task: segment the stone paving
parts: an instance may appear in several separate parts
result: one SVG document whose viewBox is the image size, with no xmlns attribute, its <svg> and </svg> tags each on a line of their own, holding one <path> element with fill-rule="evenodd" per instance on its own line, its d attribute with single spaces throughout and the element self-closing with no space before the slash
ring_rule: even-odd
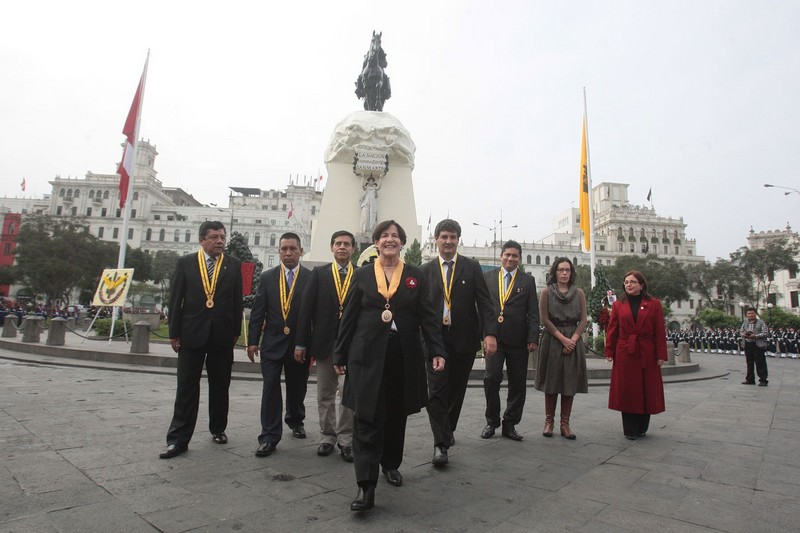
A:
<svg viewBox="0 0 800 533">
<path fill-rule="evenodd" d="M 800 514 L 800 360 L 769 359 L 770 387 L 742 386 L 744 357 L 730 355 L 692 354 L 704 370 L 722 378 L 666 384 L 667 412 L 653 417 L 648 437 L 632 442 L 623 438 L 619 413 L 606 409 L 608 386 L 595 386 L 576 399 L 571 423 L 578 440 L 542 437 L 543 395 L 529 387 L 526 410 L 518 430 L 526 438 L 519 443 L 498 437 L 482 440 L 484 398 L 480 387 L 469 388 L 449 466 L 434 470 L 430 429 L 424 413 L 409 418 L 401 489 L 379 481 L 374 511 L 363 515 L 348 511 L 356 491 L 353 467 L 336 456 L 317 457 L 318 435 L 315 386 L 308 387 L 306 441 L 285 437 L 272 457 L 254 457 L 259 426 L 260 382 L 239 378 L 232 383 L 228 446 L 213 444 L 207 431 L 207 405 L 203 397 L 196 435 L 187 453 L 173 460 L 158 460 L 174 402 L 175 376 L 138 372 L 134 366 L 109 363 L 92 367 L 67 367 L 35 353 L 22 362 L 18 353 L 0 348 L 0 532 L 99 531 L 478 531 L 797 531 Z"/>
</svg>

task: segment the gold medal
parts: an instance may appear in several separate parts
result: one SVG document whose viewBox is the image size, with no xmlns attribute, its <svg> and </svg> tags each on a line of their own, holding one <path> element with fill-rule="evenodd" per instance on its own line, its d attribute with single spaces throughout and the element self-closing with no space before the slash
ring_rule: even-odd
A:
<svg viewBox="0 0 800 533">
<path fill-rule="evenodd" d="M 498 271 L 498 289 L 500 310 L 500 314 L 497 319 L 498 323 L 503 323 L 504 319 L 503 315 L 505 304 L 511 295 L 517 273 L 516 268 L 511 278 L 507 290 L 504 286 L 504 274 L 503 276 L 504 269 L 500 268 Z"/>
<path fill-rule="evenodd" d="M 452 305 L 452 289 L 455 276 L 455 272 L 458 256 L 456 253 L 452 260 L 449 284 L 447 278 L 442 261 L 439 262 L 440 269 L 440 273 L 442 277 L 445 316 L 443 316 L 443 324 L 449 326 L 451 323 L 450 313 Z"/>
<path fill-rule="evenodd" d="M 205 255 L 203 249 L 198 251 L 198 264 L 204 292 L 207 298 L 206 305 L 208 309 L 214 308 L 214 298 L 217 284 L 224 256 L 224 254 L 220 254 L 216 259 L 211 279 L 209 277 L 206 265 Z"/>
<path fill-rule="evenodd" d="M 381 317 L 382 321 L 385 323 L 390 323 L 392 320 L 392 316 L 393 318 L 392 312 L 388 309 L 387 309 L 382 312 Z"/>
<path fill-rule="evenodd" d="M 332 274 L 339 304 L 338 318 L 341 319 L 342 315 L 343 306 L 351 284 L 352 277 L 355 269 L 350 265 L 347 269 L 347 273 L 344 280 L 341 279 L 338 269 L 338 264 L 334 261 L 331 265 Z"/>
<path fill-rule="evenodd" d="M 504 319 L 505 318 L 501 315 L 497 317 L 499 318 L 497 319 L 498 323 L 503 323 Z"/>
<path fill-rule="evenodd" d="M 287 326 L 286 325 L 283 329 L 284 336 L 285 335 L 289 335 L 290 333 L 290 328 Z"/>
<path fill-rule="evenodd" d="M 343 309 L 341 305 L 339 307 L 338 315 L 338 319 L 341 319 L 342 317 L 342 309 Z"/>
<path fill-rule="evenodd" d="M 298 268 L 297 272 L 292 281 L 291 287 L 287 287 L 285 267 L 281 263 L 279 282 L 279 293 L 282 317 L 283 317 L 285 325 L 282 332 L 286 335 L 289 335 L 290 329 L 287 323 L 290 312 L 291 306 L 296 284 L 301 272 L 302 271 Z"/>
<path fill-rule="evenodd" d="M 390 300 L 396 292 L 402 278 L 403 262 L 399 261 L 393 274 L 392 278 L 387 287 L 387 282 L 382 265 L 379 260 L 374 262 L 374 270 L 378 292 L 386 299 L 385 309 L 381 315 L 381 320 L 385 323 L 391 323 L 393 315 L 390 309 Z"/>
<path fill-rule="evenodd" d="M 443 317 L 443 324 L 448 326 L 451 325 L 451 319 L 449 315 Z"/>
</svg>

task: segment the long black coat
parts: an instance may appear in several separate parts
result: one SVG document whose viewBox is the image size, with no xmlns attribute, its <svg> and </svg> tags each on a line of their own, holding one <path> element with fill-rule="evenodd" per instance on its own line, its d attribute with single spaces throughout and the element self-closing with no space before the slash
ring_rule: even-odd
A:
<svg viewBox="0 0 800 533">
<path fill-rule="evenodd" d="M 357 270 L 354 275 L 349 299 L 345 308 L 335 349 L 335 364 L 347 366 L 347 374 L 343 391 L 342 404 L 354 410 L 357 418 L 369 421 L 374 420 L 383 376 L 385 357 L 391 324 L 381 321 L 381 314 L 385 308 L 386 300 L 378 292 L 373 265 L 368 265 Z M 426 405 L 428 396 L 426 370 L 426 358 L 422 343 L 423 336 L 428 347 L 430 360 L 437 355 L 447 358 L 441 336 L 441 317 L 437 315 L 431 303 L 426 279 L 420 269 L 404 263 L 400 286 L 390 301 L 391 309 L 401 343 L 404 360 L 404 410 L 407 415 L 419 412 Z"/>
</svg>

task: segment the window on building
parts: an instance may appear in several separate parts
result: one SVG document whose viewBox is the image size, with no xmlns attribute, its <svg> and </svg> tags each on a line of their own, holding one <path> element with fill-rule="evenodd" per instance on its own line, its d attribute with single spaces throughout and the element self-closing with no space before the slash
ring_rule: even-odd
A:
<svg viewBox="0 0 800 533">
<path fill-rule="evenodd" d="M 272 255 L 271 254 L 268 258 L 268 267 L 273 267 L 274 265 L 274 256 Z"/>
<path fill-rule="evenodd" d="M 66 197 L 68 198 L 72 198 L 73 194 L 73 193 L 72 189 L 68 189 L 67 192 Z"/>
<path fill-rule="evenodd" d="M 80 190 L 78 189 L 76 189 L 74 193 L 74 197 L 77 198 L 80 196 Z"/>
<path fill-rule="evenodd" d="M 133 195 L 133 200 L 135 201 L 139 199 L 139 194 L 138 192 L 134 192 Z"/>
<path fill-rule="evenodd" d="M 249 232 L 245 232 L 243 236 L 245 245 L 246 244 L 249 244 Z"/>
<path fill-rule="evenodd" d="M 689 305 L 690 309 L 694 309 L 694 300 L 692 299 L 689 300 Z"/>
<path fill-rule="evenodd" d="M 113 239 L 117 239 L 119 236 L 119 228 L 113 228 L 112 233 L 112 237 Z"/>
<path fill-rule="evenodd" d="M 687 255 L 692 255 L 692 249 L 687 249 Z"/>
<path fill-rule="evenodd" d="M 128 240 L 132 240 L 133 239 L 133 235 L 134 231 L 133 228 L 129 228 L 128 230 L 128 234 L 127 238 Z"/>
<path fill-rule="evenodd" d="M 794 268 L 792 268 L 788 270 L 789 278 L 792 279 L 796 279 L 796 269 Z"/>
<path fill-rule="evenodd" d="M 173 242 L 180 242 L 180 230 L 176 229 L 174 232 L 173 238 Z"/>
<path fill-rule="evenodd" d="M 167 220 L 170 221 L 174 221 L 175 219 L 176 218 L 172 215 L 167 215 Z"/>
<path fill-rule="evenodd" d="M 161 229 L 159 232 L 159 241 L 163 242 L 165 239 L 165 229 Z"/>
<path fill-rule="evenodd" d="M 772 305 L 775 306 L 777 302 L 777 297 L 776 293 L 771 293 L 767 295 L 767 303 Z"/>
<path fill-rule="evenodd" d="M 109 197 L 109 191 L 107 190 L 103 192 L 103 199 L 108 199 Z"/>
<path fill-rule="evenodd" d="M 72 216 L 77 216 L 77 207 L 75 206 L 71 208 L 70 212 Z"/>
<path fill-rule="evenodd" d="M 798 304 L 798 291 L 791 291 L 790 293 L 790 297 L 791 307 L 796 309 L 799 305 Z"/>
<path fill-rule="evenodd" d="M 276 223 L 275 219 L 272 219 L 270 222 L 271 225 L 274 226 L 276 225 Z"/>
<path fill-rule="evenodd" d="M 92 208 L 90 207 L 89 206 L 86 210 L 86 215 L 87 217 L 91 217 L 92 215 Z"/>
<path fill-rule="evenodd" d="M 316 214 L 316 206 L 312 205 L 311 208 L 311 214 L 312 216 Z"/>
<path fill-rule="evenodd" d="M 276 244 L 276 236 L 275 234 L 271 234 L 270 237 L 270 246 L 275 246 Z"/>
<path fill-rule="evenodd" d="M 532 256 L 531 255 L 527 255 L 526 258 L 526 264 L 531 264 L 532 258 Z"/>
<path fill-rule="evenodd" d="M 541 256 L 539 255 L 536 256 L 535 264 L 537 265 L 541 265 Z"/>
<path fill-rule="evenodd" d="M 190 241 L 191 243 L 191 232 L 190 230 L 186 230 L 185 235 L 185 242 L 189 243 Z"/>
<path fill-rule="evenodd" d="M 663 248 L 663 253 L 666 255 L 668 255 L 668 245 L 664 245 Z"/>
<path fill-rule="evenodd" d="M 154 216 L 154 220 L 159 220 L 161 219 L 161 215 L 157 214 L 155 215 Z"/>
<path fill-rule="evenodd" d="M 646 253 L 648 250 L 648 244 L 646 243 L 641 243 L 641 251 L 642 253 Z"/>
<path fill-rule="evenodd" d="M 631 253 L 635 253 L 635 243 L 630 243 L 629 246 L 629 250 Z"/>
<path fill-rule="evenodd" d="M 675 255 L 680 255 L 680 250 L 679 246 L 675 246 Z"/>
<path fill-rule="evenodd" d="M 599 251 L 605 251 L 605 245 L 599 245 Z"/>
<path fill-rule="evenodd" d="M 607 259 L 606 262 L 607 265 L 611 265 L 611 260 L 609 259 Z"/>
<path fill-rule="evenodd" d="M 121 216 L 121 209 L 117 208 L 119 209 L 116 209 L 115 214 L 116 218 L 120 218 Z"/>
<path fill-rule="evenodd" d="M 4 248 L 4 255 L 11 255 L 11 243 L 5 243 Z"/>
<path fill-rule="evenodd" d="M 550 256 L 545 256 L 545 265 L 550 265 Z"/>
<path fill-rule="evenodd" d="M 107 215 L 107 208 L 102 208 L 101 211 L 101 217 L 106 217 Z"/>
<path fill-rule="evenodd" d="M 287 206 L 286 204 L 282 204 L 282 211 L 287 211 Z"/>
<path fill-rule="evenodd" d="M 573 261 L 573 266 L 577 267 L 578 263 L 578 259 L 577 257 L 573 257 L 572 263 Z"/>
<path fill-rule="evenodd" d="M 94 190 L 90 190 L 89 193 L 89 198 L 94 198 L 95 194 L 95 191 Z"/>
<path fill-rule="evenodd" d="M 11 235 L 15 234 L 16 226 L 13 222 L 9 224 L 8 229 L 8 233 Z"/>
<path fill-rule="evenodd" d="M 58 215 L 62 215 L 62 206 L 57 206 L 56 210 L 56 214 Z"/>
<path fill-rule="evenodd" d="M 254 233 L 254 245 L 256 246 L 260 245 L 260 233 L 256 233 L 255 235 Z"/>
<path fill-rule="evenodd" d="M 136 209 L 132 209 L 131 212 L 131 218 L 136 218 Z"/>
<path fill-rule="evenodd" d="M 63 188 L 61 188 L 59 192 L 59 197 L 64 197 L 65 195 L 65 189 Z"/>
<path fill-rule="evenodd" d="M 622 242 L 618 242 L 618 250 L 619 252 L 623 252 L 624 250 L 624 243 Z"/>
<path fill-rule="evenodd" d="M 677 309 L 681 309 L 682 307 L 682 303 L 679 299 L 676 303 L 677 305 Z"/>
<path fill-rule="evenodd" d="M 152 229 L 148 227 L 145 233 L 145 239 L 146 241 L 150 241 L 152 238 Z"/>
</svg>

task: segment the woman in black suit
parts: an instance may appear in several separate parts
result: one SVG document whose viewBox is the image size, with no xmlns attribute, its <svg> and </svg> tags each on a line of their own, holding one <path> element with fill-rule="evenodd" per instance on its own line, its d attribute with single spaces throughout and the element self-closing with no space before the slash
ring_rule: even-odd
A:
<svg viewBox="0 0 800 533">
<path fill-rule="evenodd" d="M 358 488 L 357 498 L 351 503 L 351 510 L 364 511 L 373 508 L 379 464 L 391 485 L 400 486 L 403 479 L 398 470 L 402 460 L 407 415 L 420 412 L 427 402 L 425 356 L 420 331 L 427 345 L 433 371 L 444 370 L 445 353 L 440 330 L 440 318 L 434 310 L 424 276 L 418 268 L 403 263 L 400 258 L 401 249 L 406 243 L 406 233 L 396 221 L 388 220 L 377 224 L 372 236 L 379 253 L 378 260 L 357 270 L 353 278 L 350 299 L 345 307 L 335 350 L 337 372 L 346 374 L 342 404 L 354 410 L 353 454 Z"/>
</svg>

